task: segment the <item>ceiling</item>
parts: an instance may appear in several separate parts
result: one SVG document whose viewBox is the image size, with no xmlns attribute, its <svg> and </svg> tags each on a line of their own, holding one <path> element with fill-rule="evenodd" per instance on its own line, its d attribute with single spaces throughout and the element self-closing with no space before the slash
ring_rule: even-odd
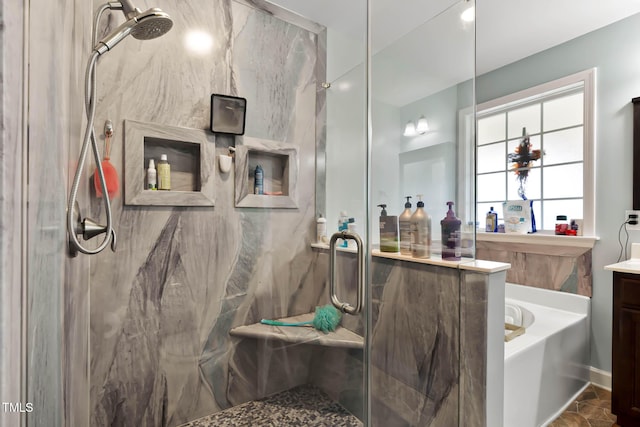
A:
<svg viewBox="0 0 640 427">
<path fill-rule="evenodd" d="M 375 98 L 399 107 L 470 78 L 473 72 L 473 25 L 463 23 L 458 16 L 468 5 L 467 1 L 437 0 L 371 0 L 372 23 L 373 81 Z M 477 0 L 476 21 L 476 62 L 477 74 L 485 73 L 640 12 L 640 0 Z M 269 0 L 327 27 L 329 34 L 329 49 L 332 49 L 331 34 L 336 33 L 357 41 L 353 46 L 361 46 L 366 25 L 366 4 L 364 0 Z M 329 74 L 330 80 L 338 78 L 357 63 L 343 61 L 345 69 L 338 69 Z"/>
</svg>

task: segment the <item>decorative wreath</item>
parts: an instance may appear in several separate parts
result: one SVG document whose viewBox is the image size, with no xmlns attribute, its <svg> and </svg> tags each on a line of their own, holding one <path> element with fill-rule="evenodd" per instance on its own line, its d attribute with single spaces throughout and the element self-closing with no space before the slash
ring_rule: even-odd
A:
<svg viewBox="0 0 640 427">
<path fill-rule="evenodd" d="M 526 131 L 526 127 L 522 129 L 522 138 L 515 149 L 515 153 L 509 153 L 507 157 L 509 162 L 513 162 L 512 168 L 519 183 L 519 188 L 518 193 L 523 199 L 527 199 L 524 195 L 524 185 L 527 181 L 528 175 L 534 161 L 541 159 L 543 152 L 539 149 L 533 150 L 530 141 L 529 135 Z"/>
</svg>

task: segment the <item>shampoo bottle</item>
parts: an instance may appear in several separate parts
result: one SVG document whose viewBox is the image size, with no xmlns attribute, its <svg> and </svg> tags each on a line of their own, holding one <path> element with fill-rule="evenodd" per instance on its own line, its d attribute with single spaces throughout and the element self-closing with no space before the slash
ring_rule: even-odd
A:
<svg viewBox="0 0 640 427">
<path fill-rule="evenodd" d="M 377 206 L 382 208 L 381 214 L 379 220 L 380 242 L 380 252 L 399 252 L 398 239 L 398 216 L 391 216 L 387 215 L 386 204 L 381 204 Z"/>
<path fill-rule="evenodd" d="M 422 200 L 422 195 L 417 195 L 418 199 L 417 208 L 411 217 L 410 223 L 411 223 L 412 242 L 411 246 L 412 256 L 416 258 L 429 258 L 431 250 L 431 218 L 424 209 L 424 203 Z"/>
<path fill-rule="evenodd" d="M 170 169 L 170 165 L 168 162 L 166 154 L 162 154 L 157 166 L 157 172 L 158 190 L 171 190 Z"/>
<path fill-rule="evenodd" d="M 486 227 L 485 231 L 488 232 L 498 232 L 498 215 L 496 211 L 494 211 L 493 207 L 490 207 L 490 211 L 487 213 L 486 218 Z"/>
<path fill-rule="evenodd" d="M 442 259 L 453 260 L 461 260 L 461 221 L 456 217 L 452 207 L 455 204 L 451 201 L 446 204 L 450 207 L 449 208 L 444 219 L 441 222 L 442 236 L 441 234 L 442 242 Z"/>
<path fill-rule="evenodd" d="M 400 253 L 404 255 L 411 255 L 411 215 L 412 217 L 410 198 L 411 200 L 411 196 L 405 196 L 407 200 L 404 206 L 405 208 L 399 218 L 400 247 Z"/>
<path fill-rule="evenodd" d="M 341 210 L 338 222 L 338 232 L 344 231 L 348 230 L 348 217 L 346 212 Z M 340 238 L 337 242 L 338 247 L 347 247 L 347 241 Z"/>
<path fill-rule="evenodd" d="M 258 164 L 255 169 L 254 176 L 254 194 L 259 195 L 265 194 L 264 193 L 264 173 L 262 167 Z"/>
<path fill-rule="evenodd" d="M 316 242 L 319 243 L 326 243 L 327 239 L 327 228 L 326 219 L 321 215 L 320 215 L 316 223 Z"/>
<path fill-rule="evenodd" d="M 354 234 L 357 234 L 357 226 L 355 220 L 353 217 L 348 219 L 347 227 L 348 231 Z M 347 247 L 354 249 L 357 248 L 357 244 L 355 240 L 351 239 L 347 240 Z"/>
</svg>

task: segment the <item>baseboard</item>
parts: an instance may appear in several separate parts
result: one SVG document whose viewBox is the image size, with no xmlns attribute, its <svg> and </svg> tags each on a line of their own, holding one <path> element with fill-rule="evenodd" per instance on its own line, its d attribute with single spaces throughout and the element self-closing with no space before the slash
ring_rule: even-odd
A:
<svg viewBox="0 0 640 427">
<path fill-rule="evenodd" d="M 606 371 L 598 369 L 599 368 L 590 367 L 590 382 L 595 385 L 610 391 L 612 384 L 611 372 Z"/>
</svg>

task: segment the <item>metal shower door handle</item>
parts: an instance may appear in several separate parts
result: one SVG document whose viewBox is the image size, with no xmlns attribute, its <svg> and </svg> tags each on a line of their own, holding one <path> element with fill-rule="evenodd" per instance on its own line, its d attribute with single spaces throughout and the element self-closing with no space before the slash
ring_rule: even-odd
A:
<svg viewBox="0 0 640 427">
<path fill-rule="evenodd" d="M 343 312 L 351 315 L 355 315 L 361 313 L 364 297 L 364 280 L 365 276 L 364 271 L 365 265 L 364 252 L 364 248 L 362 240 L 358 234 L 347 231 L 343 231 L 333 234 L 330 240 L 330 260 L 329 267 L 330 295 L 332 304 L 338 309 Z M 356 242 L 357 250 L 357 289 L 356 302 L 355 306 L 345 302 L 341 302 L 337 296 L 336 287 L 336 274 L 335 270 L 336 254 L 336 244 L 338 239 L 353 240 Z"/>
</svg>

